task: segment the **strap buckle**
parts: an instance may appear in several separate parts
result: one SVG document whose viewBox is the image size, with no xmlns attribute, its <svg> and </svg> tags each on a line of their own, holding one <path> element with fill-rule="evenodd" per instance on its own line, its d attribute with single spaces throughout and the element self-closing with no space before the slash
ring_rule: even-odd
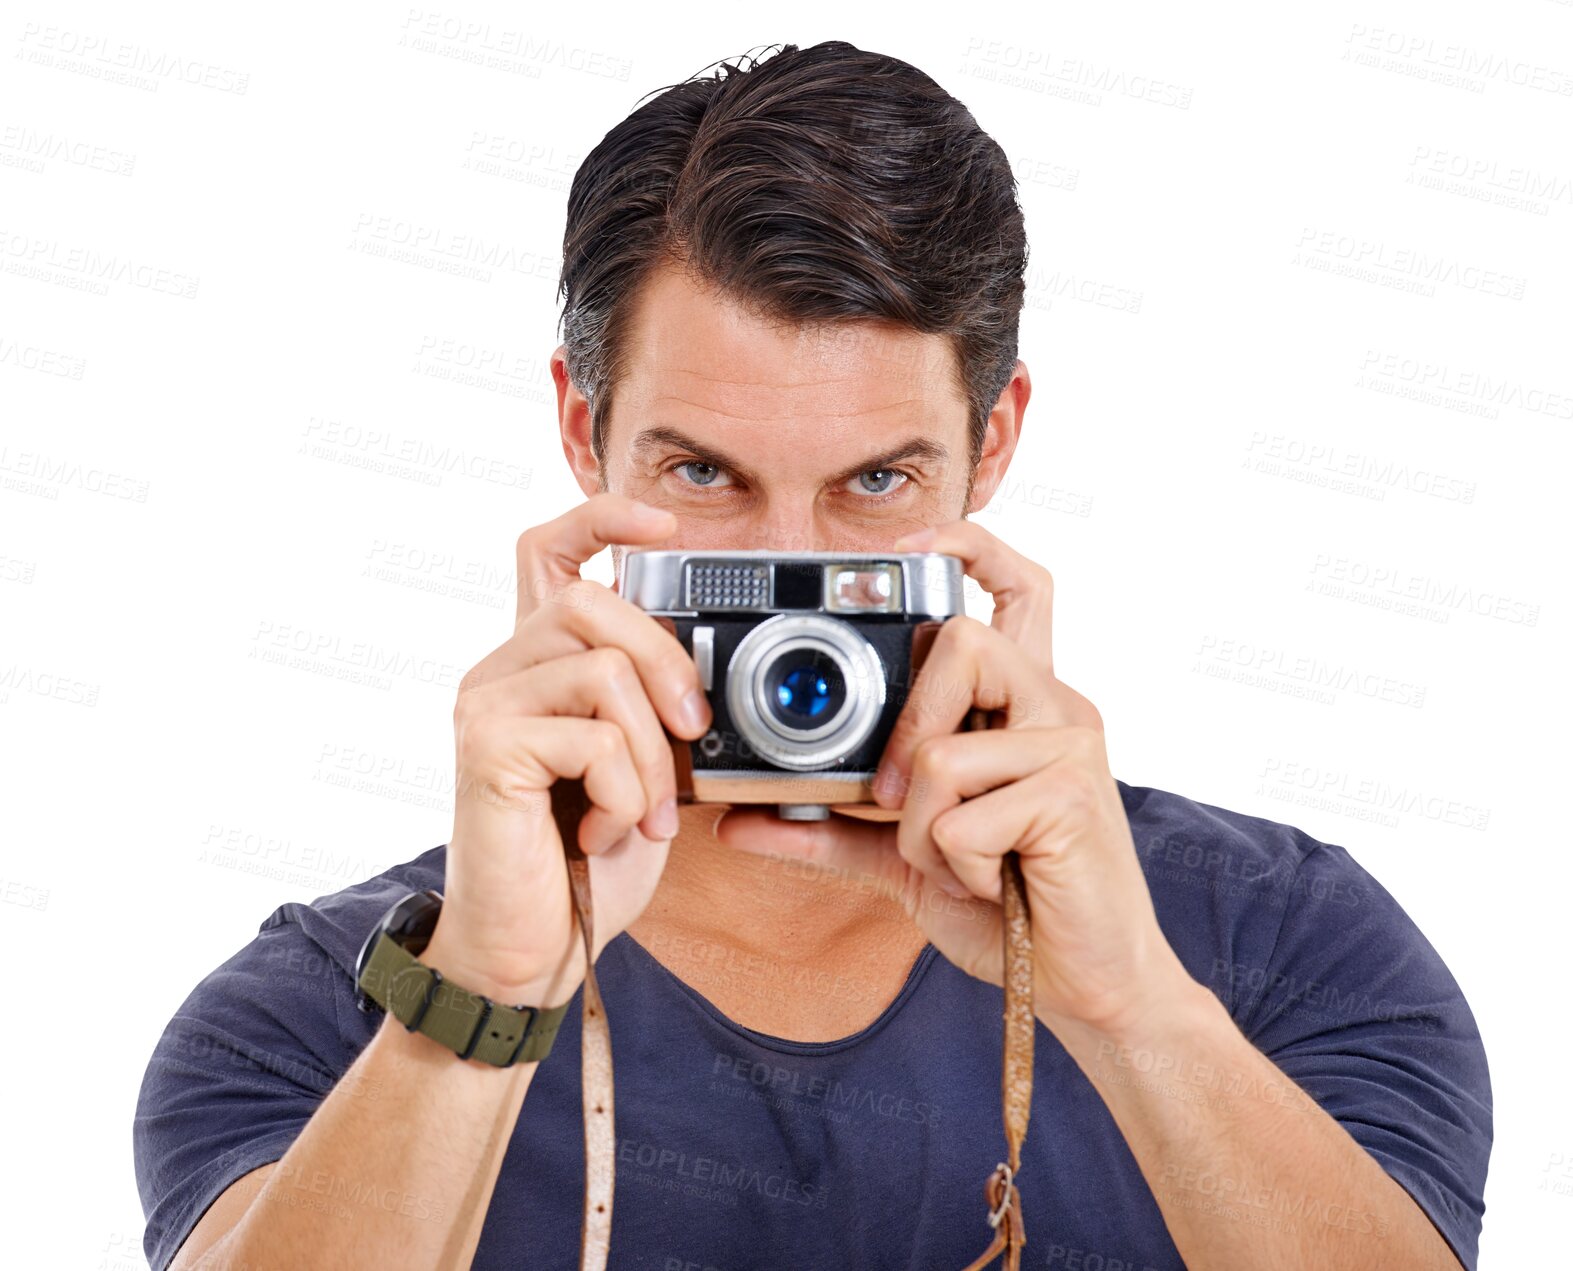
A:
<svg viewBox="0 0 1573 1271">
<path fill-rule="evenodd" d="M 1003 1171 L 1003 1187 L 1001 1200 L 997 1208 L 989 1215 L 988 1222 L 991 1228 L 997 1229 L 1011 1205 L 1013 1172 L 1007 1162 L 1000 1162 L 996 1168 L 996 1173 Z"/>
<path fill-rule="evenodd" d="M 437 991 L 445 982 L 441 972 L 436 967 L 425 965 L 429 975 L 422 998 L 412 1018 L 405 1026 L 408 1033 L 417 1031 L 431 1006 Z M 473 1056 L 494 1013 L 497 1004 L 485 994 L 473 994 L 485 1005 L 463 1051 L 457 1051 L 460 1060 L 468 1060 Z M 510 1008 L 523 1015 L 521 1036 L 505 1064 L 499 1066 L 513 1066 L 530 1038 L 541 1008 L 528 1006 Z M 450 989 L 458 987 L 450 984 Z"/>
<path fill-rule="evenodd" d="M 516 1063 L 520 1054 L 531 1036 L 536 1019 L 540 1012 L 540 1008 L 529 1006 L 521 1006 L 512 1008 L 524 1014 L 524 1021 L 520 1039 L 504 1066 L 511 1067 Z"/>
<path fill-rule="evenodd" d="M 471 1058 L 490 1019 L 494 1008 L 494 1002 L 488 997 L 482 994 L 477 995 L 485 1005 L 479 1021 L 463 1051 L 459 1053 L 459 1059 L 464 1060 Z"/>
<path fill-rule="evenodd" d="M 444 980 L 440 972 L 436 967 L 426 967 L 431 973 L 419 1008 L 413 1017 L 405 1026 L 408 1032 L 415 1032 L 424 1018 L 431 1005 L 435 992 Z"/>
</svg>

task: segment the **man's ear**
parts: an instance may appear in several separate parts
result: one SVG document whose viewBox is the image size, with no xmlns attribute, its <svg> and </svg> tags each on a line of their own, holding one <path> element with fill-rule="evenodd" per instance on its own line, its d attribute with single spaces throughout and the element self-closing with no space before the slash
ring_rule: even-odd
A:
<svg viewBox="0 0 1573 1271">
<path fill-rule="evenodd" d="M 592 421 L 588 402 L 569 379 L 565 357 L 565 346 L 559 345 L 551 356 L 550 367 L 556 388 L 562 449 L 576 480 L 587 498 L 602 489 L 600 469 L 594 455 L 591 441 Z"/>
<path fill-rule="evenodd" d="M 1031 389 L 1030 375 L 1024 362 L 1018 359 L 1011 379 L 1002 391 L 989 417 L 966 511 L 969 516 L 986 506 L 1002 482 L 1017 446 Z"/>
</svg>

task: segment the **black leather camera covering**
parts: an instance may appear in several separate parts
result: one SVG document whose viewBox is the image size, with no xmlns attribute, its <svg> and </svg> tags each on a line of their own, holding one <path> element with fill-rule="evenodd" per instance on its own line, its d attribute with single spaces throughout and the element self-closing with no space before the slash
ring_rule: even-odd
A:
<svg viewBox="0 0 1573 1271">
<path fill-rule="evenodd" d="M 837 616 L 874 647 L 885 670 L 886 699 L 877 724 L 866 741 L 843 759 L 814 771 L 873 773 L 916 674 L 912 658 L 914 635 L 920 627 L 937 628 L 935 620 L 913 615 L 863 615 L 851 618 Z M 728 669 L 738 643 L 771 614 L 733 619 L 712 617 L 669 617 L 678 639 L 691 654 L 693 628 L 704 626 L 714 630 L 713 683 L 708 696 L 713 712 L 712 730 L 722 741 L 720 752 L 712 755 L 703 751 L 700 740 L 689 744 L 693 769 L 780 773 L 784 770 L 754 750 L 735 727 L 725 702 Z"/>
</svg>

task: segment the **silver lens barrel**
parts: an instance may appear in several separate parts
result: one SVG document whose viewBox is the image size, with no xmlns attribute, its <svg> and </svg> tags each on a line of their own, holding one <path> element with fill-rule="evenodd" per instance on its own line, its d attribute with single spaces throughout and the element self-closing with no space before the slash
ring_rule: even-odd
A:
<svg viewBox="0 0 1573 1271">
<path fill-rule="evenodd" d="M 742 738 L 762 757 L 779 767 L 799 771 L 826 768 L 856 750 L 874 731 L 886 699 L 886 672 L 876 649 L 848 623 L 816 614 L 783 614 L 764 621 L 748 633 L 735 649 L 727 670 L 726 701 L 731 718 Z M 826 719 L 813 727 L 794 727 L 780 721 L 772 704 L 771 670 L 793 655 L 826 658 L 838 672 L 845 691 Z"/>
</svg>

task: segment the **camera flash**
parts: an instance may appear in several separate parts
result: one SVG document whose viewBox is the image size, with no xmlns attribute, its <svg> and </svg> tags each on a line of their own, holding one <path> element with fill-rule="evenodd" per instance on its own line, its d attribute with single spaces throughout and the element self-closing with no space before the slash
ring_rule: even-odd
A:
<svg viewBox="0 0 1573 1271">
<path fill-rule="evenodd" d="M 900 612 L 902 608 L 901 583 L 901 568 L 899 564 L 889 563 L 870 566 L 831 566 L 826 573 L 826 593 L 823 605 L 827 612 L 842 613 Z"/>
</svg>

